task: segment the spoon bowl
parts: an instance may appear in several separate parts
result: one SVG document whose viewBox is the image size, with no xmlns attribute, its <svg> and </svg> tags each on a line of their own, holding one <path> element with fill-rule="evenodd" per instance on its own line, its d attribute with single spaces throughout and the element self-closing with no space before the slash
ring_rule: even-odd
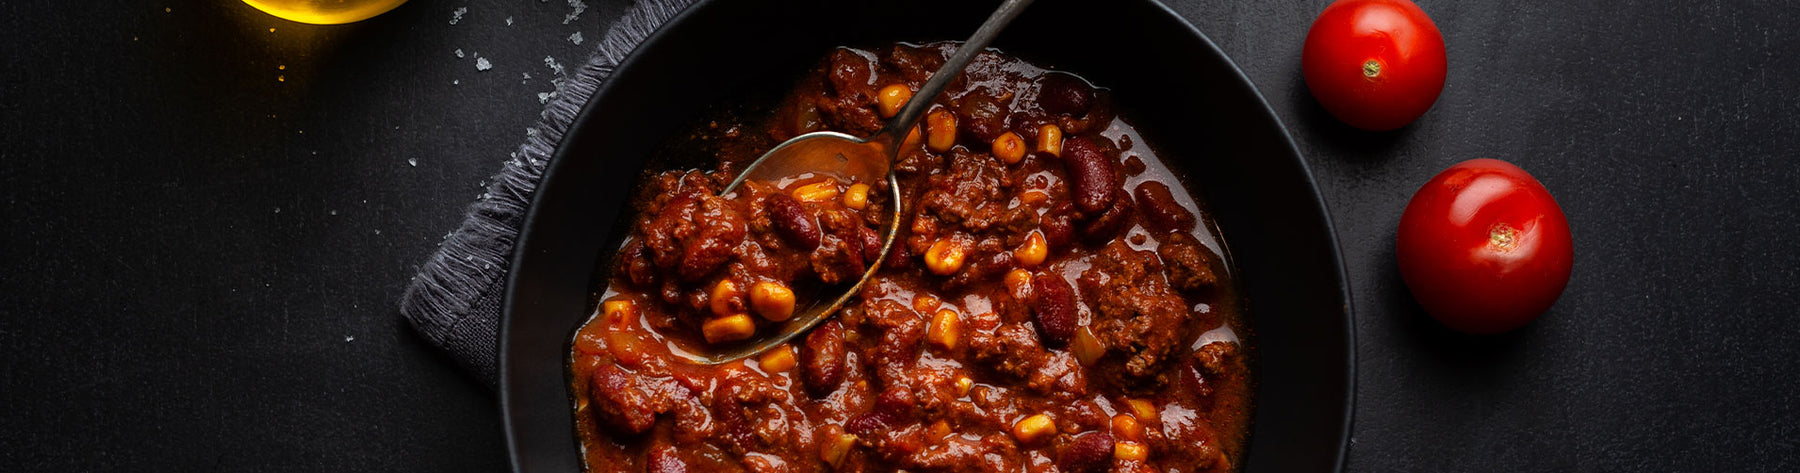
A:
<svg viewBox="0 0 1800 473">
<path fill-rule="evenodd" d="M 905 137 L 915 126 L 925 110 L 974 57 L 987 47 L 1004 27 L 1035 0 L 1005 0 L 889 120 L 881 130 L 866 139 L 835 132 L 813 132 L 794 137 L 778 145 L 750 164 L 720 195 L 729 196 L 747 180 L 779 183 L 800 176 L 829 176 L 851 183 L 871 183 L 886 180 L 892 197 L 889 216 L 882 231 L 882 248 L 876 260 L 868 265 L 861 278 L 846 287 L 828 304 L 813 303 L 782 324 L 776 333 L 743 343 L 722 347 L 676 351 L 678 355 L 700 364 L 721 364 L 753 356 L 786 342 L 806 332 L 840 309 L 881 267 L 896 238 L 902 203 L 897 180 L 891 170 Z"/>
<path fill-rule="evenodd" d="M 752 163 L 719 194 L 724 195 L 735 191 L 742 183 L 751 180 L 775 182 L 809 173 L 831 176 L 847 182 L 873 183 L 885 179 L 889 173 L 893 146 L 885 141 L 873 141 L 838 132 L 822 131 L 796 136 L 776 146 Z"/>
<path fill-rule="evenodd" d="M 795 137 L 778 145 L 754 162 L 719 194 L 725 196 L 732 195 L 745 181 L 778 182 L 798 176 L 828 176 L 852 183 L 871 183 L 886 180 L 892 203 L 901 202 L 897 178 L 890 171 L 893 145 L 884 140 L 867 140 L 838 132 L 812 132 Z M 857 293 L 857 289 L 874 275 L 892 247 L 897 231 L 901 205 L 887 205 L 890 213 L 881 231 L 883 246 L 878 257 L 854 284 L 825 287 L 810 305 L 796 310 L 795 315 L 779 325 L 773 335 L 727 346 L 677 350 L 673 353 L 696 363 L 708 365 L 722 364 L 756 355 L 780 345 L 805 332 L 835 313 Z"/>
</svg>

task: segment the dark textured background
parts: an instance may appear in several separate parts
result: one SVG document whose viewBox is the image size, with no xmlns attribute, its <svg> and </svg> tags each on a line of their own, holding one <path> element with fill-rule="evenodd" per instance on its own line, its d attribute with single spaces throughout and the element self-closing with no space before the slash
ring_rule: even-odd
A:
<svg viewBox="0 0 1800 473">
<path fill-rule="evenodd" d="M 407 279 L 520 140 L 557 75 L 545 61 L 578 65 L 625 1 L 591 0 L 575 19 L 568 0 L 418 0 L 366 23 L 318 28 L 275 20 L 231 0 L 120 2 L 128 5 L 0 0 L 0 191 L 0 471 L 498 471 L 506 459 L 494 397 L 410 332 L 393 307 Z M 1335 217 L 1355 295 L 1360 366 L 1349 471 L 1792 471 L 1799 468 L 1800 308 L 1800 211 L 1800 8 L 1786 2 L 1421 2 L 1447 36 L 1451 71 L 1443 97 L 1418 123 L 1394 133 L 1366 134 L 1338 125 L 1313 102 L 1299 76 L 1298 54 L 1306 28 L 1325 1 L 1173 1 L 1243 67 L 1290 126 Z M 1559 198 L 1575 232 L 1577 263 L 1568 292 L 1548 315 L 1520 331 L 1497 337 L 1463 337 L 1439 328 L 1409 300 L 1393 264 L 1393 230 L 1410 192 L 1443 167 L 1476 156 L 1507 159 L 1531 171 Z"/>
</svg>

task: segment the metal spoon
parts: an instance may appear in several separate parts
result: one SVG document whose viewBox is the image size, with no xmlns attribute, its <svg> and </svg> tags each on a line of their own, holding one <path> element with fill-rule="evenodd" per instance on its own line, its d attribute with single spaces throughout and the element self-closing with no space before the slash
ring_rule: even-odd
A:
<svg viewBox="0 0 1800 473">
<path fill-rule="evenodd" d="M 828 175 L 852 182 L 872 183 L 885 178 L 891 193 L 891 213 L 883 230 L 883 245 L 877 260 L 869 265 L 864 275 L 829 304 L 815 304 L 797 313 L 781 325 L 778 332 L 755 342 L 700 353 L 678 350 L 679 355 L 702 364 L 722 364 L 756 355 L 805 333 L 841 308 L 880 268 L 895 240 L 901 211 L 899 186 L 891 169 L 903 141 L 932 102 L 978 53 L 984 50 L 1005 26 L 1034 0 L 1006 0 L 878 132 L 866 139 L 836 132 L 812 132 L 795 137 L 778 145 L 750 164 L 720 195 L 729 195 L 747 180 L 772 182 L 805 174 Z"/>
</svg>

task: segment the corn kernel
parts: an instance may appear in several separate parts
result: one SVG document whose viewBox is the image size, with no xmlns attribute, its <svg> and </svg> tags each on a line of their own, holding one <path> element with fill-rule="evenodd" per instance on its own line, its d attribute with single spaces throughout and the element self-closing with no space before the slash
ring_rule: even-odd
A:
<svg viewBox="0 0 1800 473">
<path fill-rule="evenodd" d="M 970 391 L 974 384 L 972 379 L 965 376 L 966 377 L 959 377 L 956 382 L 955 386 L 958 397 L 966 396 Z"/>
<path fill-rule="evenodd" d="M 635 302 L 628 299 L 619 299 L 603 302 L 602 307 L 606 325 L 610 330 L 625 330 L 636 323 L 638 314 Z"/>
<path fill-rule="evenodd" d="M 764 353 L 759 359 L 759 364 L 762 370 L 766 372 L 773 373 L 785 372 L 794 368 L 797 364 L 797 358 L 791 346 L 787 344 L 783 344 Z"/>
<path fill-rule="evenodd" d="M 1159 414 L 1157 408 L 1150 401 L 1142 399 L 1131 399 L 1126 402 L 1131 411 L 1132 415 L 1141 423 L 1155 421 L 1159 419 Z"/>
<path fill-rule="evenodd" d="M 1148 447 L 1138 442 L 1131 442 L 1116 442 L 1114 445 L 1114 454 L 1116 459 L 1128 461 L 1143 461 L 1147 459 L 1149 451 Z"/>
<path fill-rule="evenodd" d="M 845 207 L 857 210 L 865 209 L 867 205 L 870 188 L 867 184 L 858 183 L 851 185 L 843 195 L 842 202 Z"/>
<path fill-rule="evenodd" d="M 902 142 L 900 149 L 901 154 L 909 151 L 917 149 L 922 143 L 922 137 L 919 126 L 915 126 L 909 130 L 906 137 Z"/>
<path fill-rule="evenodd" d="M 941 110 L 929 114 L 926 119 L 927 139 L 927 148 L 933 151 L 942 152 L 948 151 L 955 143 L 957 132 L 957 120 L 954 114 Z"/>
<path fill-rule="evenodd" d="M 962 324 L 958 315 L 955 311 L 947 308 L 938 311 L 933 318 L 927 332 L 927 338 L 930 343 L 946 351 L 954 350 L 957 346 L 962 328 Z"/>
<path fill-rule="evenodd" d="M 739 285 L 734 280 L 727 278 L 719 281 L 709 294 L 709 303 L 712 313 L 720 318 L 744 312 L 743 301 L 744 293 Z"/>
<path fill-rule="evenodd" d="M 948 436 L 952 433 L 951 429 L 945 420 L 937 420 L 931 427 L 931 433 L 933 438 L 941 439 Z"/>
<path fill-rule="evenodd" d="M 702 335 L 708 343 L 720 343 L 741 340 L 748 338 L 755 333 L 756 328 L 754 322 L 748 314 L 738 314 L 729 316 L 716 318 L 705 321 L 702 325 Z"/>
<path fill-rule="evenodd" d="M 879 90 L 877 96 L 880 114 L 885 118 L 894 116 L 902 109 L 914 93 L 910 88 L 902 84 L 893 84 Z"/>
<path fill-rule="evenodd" d="M 1009 131 L 995 138 L 992 144 L 992 154 L 1006 164 L 1015 164 L 1021 161 L 1026 151 L 1025 143 L 1019 135 Z"/>
<path fill-rule="evenodd" d="M 1044 414 L 1036 414 L 1019 421 L 1011 429 L 1012 434 L 1021 444 L 1032 444 L 1040 440 L 1046 439 L 1057 433 L 1054 421 Z"/>
<path fill-rule="evenodd" d="M 1004 278 L 1004 282 L 1014 299 L 1023 302 L 1029 302 L 1034 294 L 1033 289 L 1033 279 L 1031 273 L 1023 269 L 1013 269 L 1006 274 Z"/>
<path fill-rule="evenodd" d="M 1063 140 L 1062 131 L 1056 124 L 1045 124 L 1039 128 L 1037 143 L 1037 151 L 1060 157 Z"/>
<path fill-rule="evenodd" d="M 750 293 L 750 302 L 753 310 L 766 319 L 779 322 L 787 320 L 793 315 L 796 300 L 793 291 L 781 283 L 768 281 L 761 281 L 752 286 Z"/>
<path fill-rule="evenodd" d="M 842 460 L 858 440 L 857 436 L 845 433 L 842 427 L 834 424 L 827 424 L 822 430 L 819 439 L 821 443 L 820 454 L 821 460 L 835 467 L 840 464 Z"/>
<path fill-rule="evenodd" d="M 932 245 L 924 255 L 928 269 L 935 274 L 943 276 L 954 274 L 962 268 L 966 250 L 950 238 L 946 238 L 938 241 Z"/>
<path fill-rule="evenodd" d="M 1142 425 L 1136 418 L 1129 414 L 1122 414 L 1112 416 L 1111 423 L 1111 430 L 1114 437 L 1126 441 L 1139 441 L 1143 439 L 1144 430 Z"/>
<path fill-rule="evenodd" d="M 1027 267 L 1034 267 L 1044 262 L 1048 254 L 1047 242 L 1040 232 L 1033 230 L 1026 238 L 1022 245 L 1013 252 L 1015 260 L 1021 265 Z"/>
<path fill-rule="evenodd" d="M 1081 364 L 1085 366 L 1091 366 L 1103 356 L 1106 350 L 1104 346 L 1092 332 L 1089 327 L 1084 326 L 1078 329 L 1070 345 L 1071 350 Z"/>
<path fill-rule="evenodd" d="M 823 202 L 836 198 L 839 194 L 838 186 L 835 182 L 827 181 L 822 181 L 797 187 L 792 192 L 792 197 L 803 202 Z"/>
<path fill-rule="evenodd" d="M 939 299 L 928 294 L 916 294 L 913 300 L 913 309 L 917 312 L 928 312 L 937 308 L 940 303 Z"/>
<path fill-rule="evenodd" d="M 1040 191 L 1028 191 L 1021 194 L 1020 198 L 1021 202 L 1030 205 L 1039 205 L 1048 201 L 1049 197 L 1047 193 Z"/>
</svg>

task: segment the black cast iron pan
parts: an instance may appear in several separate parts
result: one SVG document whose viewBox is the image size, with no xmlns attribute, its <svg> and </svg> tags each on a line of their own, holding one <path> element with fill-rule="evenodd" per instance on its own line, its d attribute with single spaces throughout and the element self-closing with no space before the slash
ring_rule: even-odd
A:
<svg viewBox="0 0 1800 473">
<path fill-rule="evenodd" d="M 1110 89 L 1122 111 L 1177 172 L 1202 190 L 1237 264 L 1248 297 L 1256 352 L 1255 412 L 1245 468 L 1247 472 L 1335 472 L 1342 466 L 1353 402 L 1354 347 L 1348 290 L 1332 225 L 1306 165 L 1282 124 L 1244 74 L 1205 36 L 1167 8 L 1150 0 L 1041 0 L 1017 20 L 993 46 L 1043 66 L 1072 71 Z M 611 239 L 627 200 L 653 150 L 710 104 L 731 102 L 759 80 L 794 76 L 836 46 L 961 39 L 977 26 L 997 2 L 954 0 L 851 2 L 824 0 L 707 0 L 692 7 L 644 42 L 594 94 L 560 145 L 527 218 L 510 279 L 500 350 L 501 400 L 513 468 L 519 472 L 581 472 L 567 387 L 568 339 L 589 314 L 597 259 L 620 243 Z"/>
</svg>

